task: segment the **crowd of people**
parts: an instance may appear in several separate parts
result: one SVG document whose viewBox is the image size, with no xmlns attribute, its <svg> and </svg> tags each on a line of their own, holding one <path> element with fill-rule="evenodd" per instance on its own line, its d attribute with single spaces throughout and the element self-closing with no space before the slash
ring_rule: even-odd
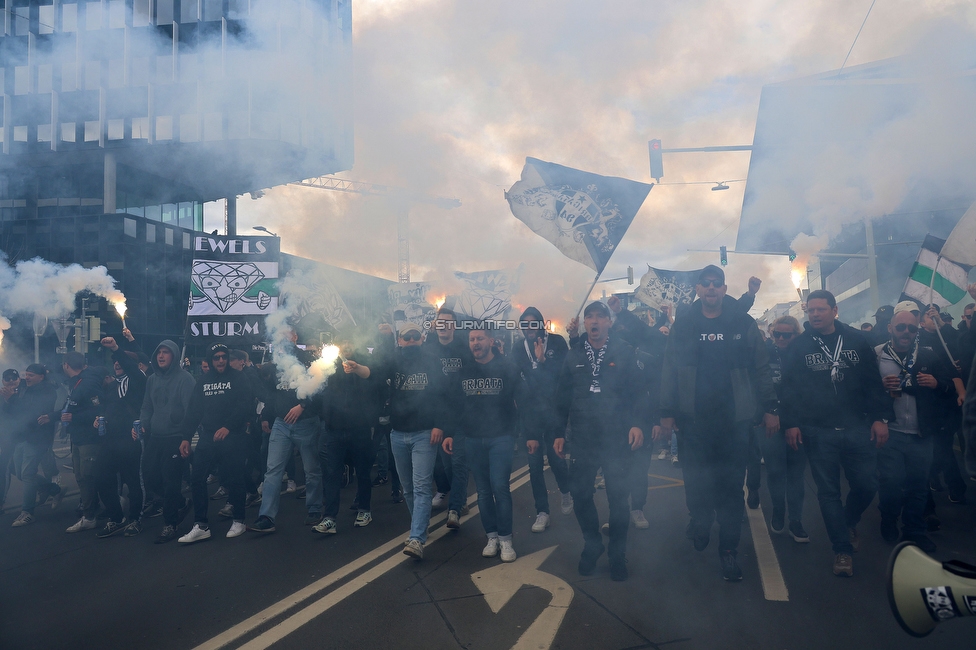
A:
<svg viewBox="0 0 976 650">
<path fill-rule="evenodd" d="M 772 508 L 768 528 L 803 544 L 811 540 L 803 525 L 804 479 L 808 463 L 833 556 L 832 573 L 852 577 L 861 516 L 878 495 L 883 539 L 912 541 L 929 553 L 936 549 L 927 533 L 940 527 L 932 491 L 947 489 L 951 504 L 965 503 L 968 476 L 975 479 L 976 405 L 965 387 L 975 381 L 976 332 L 970 328 L 974 304 L 967 307 L 960 327 L 953 330 L 945 315 L 907 300 L 878 311 L 875 326 L 856 329 L 840 322 L 834 295 L 813 290 L 805 302 L 806 323 L 784 315 L 762 330 L 748 314 L 761 284 L 755 277 L 741 298 L 728 297 L 723 269 L 709 265 L 698 275 L 696 300 L 659 327 L 622 308 L 619 298 L 592 302 L 568 328 L 568 340 L 549 330 L 541 311 L 529 306 L 517 322 L 521 335 L 507 353 L 491 322 L 467 321 L 462 328 L 451 309 L 441 308 L 429 324 L 380 325 L 372 346 L 337 337 L 341 355 L 322 389 L 301 399 L 272 362 L 254 365 L 246 352 L 214 344 L 194 377 L 174 341 L 162 341 L 148 357 L 130 332 L 100 340 L 112 361 L 111 368 L 90 367 L 83 353 L 64 354 L 62 390 L 41 363 L 4 371 L 0 420 L 1 503 L 14 475 L 23 483 L 22 505 L 13 527 L 29 526 L 43 503 L 57 509 L 64 494 L 52 448 L 58 429 L 71 440 L 71 466 L 80 492 L 79 519 L 67 533 L 96 529 L 97 537 L 138 536 L 149 518 L 163 518 L 154 542 L 190 544 L 211 538 L 210 501 L 227 500 L 216 514 L 231 521 L 226 537 L 275 532 L 282 493 L 304 497 L 307 527 L 322 535 L 337 534 L 341 488 L 355 480 L 355 528 L 372 523 L 372 488 L 389 483 L 394 501 L 406 503 L 412 524 L 402 553 L 423 559 L 432 508 L 447 508 L 446 527 L 457 530 L 468 513 L 468 483 L 473 476 L 486 543 L 481 555 L 515 561 L 511 480 L 514 453 L 525 445 L 535 512 L 532 533 L 544 533 L 551 523 L 545 471 L 547 458 L 564 516 L 574 512 L 583 537 L 578 572 L 590 576 L 606 551 L 612 580 L 627 580 L 627 529 L 647 527 L 648 470 L 657 445 L 682 470 L 689 520 L 685 535 L 699 552 L 709 547 L 715 524 L 722 577 L 730 582 L 743 579 L 737 556 L 745 507 L 758 508 L 762 463 Z M 314 358 L 291 323 L 281 352 L 310 367 Z M 605 488 L 610 520 L 602 526 L 594 500 L 598 485 Z M 952 448 L 957 435 L 967 460 L 962 471 Z M 843 498 L 841 469 L 850 488 Z M 247 510 L 258 510 L 248 525 Z"/>
</svg>

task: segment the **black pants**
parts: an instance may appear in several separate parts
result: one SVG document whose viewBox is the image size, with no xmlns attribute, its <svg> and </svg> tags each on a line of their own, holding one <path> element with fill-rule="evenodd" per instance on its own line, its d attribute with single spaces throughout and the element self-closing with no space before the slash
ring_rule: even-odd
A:
<svg viewBox="0 0 976 650">
<path fill-rule="evenodd" d="M 207 479 L 211 465 L 219 458 L 222 483 L 228 492 L 228 502 L 233 506 L 233 517 L 235 521 L 243 521 L 245 516 L 245 497 L 244 476 L 247 451 L 246 444 L 246 435 L 242 431 L 230 434 L 221 441 L 213 441 L 213 434 L 201 434 L 193 455 L 191 478 L 191 485 L 194 508 L 194 522 L 200 524 L 208 524 L 209 497 L 207 489 Z M 277 485 L 270 488 L 275 490 Z"/>
<path fill-rule="evenodd" d="M 373 461 L 373 449 L 370 429 L 364 429 L 339 431 L 324 429 L 320 439 L 319 456 L 323 478 L 323 516 L 335 519 L 338 514 L 345 462 L 347 454 L 351 456 L 357 480 L 357 498 L 360 510 L 368 512 L 371 508 L 371 469 Z"/>
<path fill-rule="evenodd" d="M 762 443 L 765 436 L 765 428 L 751 427 L 750 432 L 747 467 L 746 484 L 750 492 L 759 490 L 761 483 L 761 468 L 763 456 L 763 448 Z"/>
<path fill-rule="evenodd" d="M 943 475 L 950 495 L 957 499 L 963 497 L 967 487 L 953 449 L 953 442 L 956 431 L 960 428 L 961 418 L 958 408 L 951 408 L 948 412 L 943 424 L 933 435 L 933 459 L 930 476 L 933 481 L 938 480 L 939 473 Z M 948 417 L 951 413 L 955 418 Z"/>
<path fill-rule="evenodd" d="M 698 418 L 679 421 L 678 446 L 682 465 L 687 504 L 694 527 L 699 531 L 709 530 L 717 517 L 720 528 L 718 551 L 735 551 L 740 540 L 744 506 L 742 489 L 749 451 L 751 423 L 726 421 Z"/>
<path fill-rule="evenodd" d="M 642 510 L 646 504 L 648 492 L 648 473 L 653 453 L 653 442 L 647 438 L 643 446 L 632 452 L 633 456 L 629 473 L 628 486 L 631 510 Z"/>
<path fill-rule="evenodd" d="M 246 436 L 245 494 L 256 494 L 258 483 L 264 475 L 266 468 L 267 453 L 265 453 L 263 462 L 261 453 L 262 449 L 262 437 L 260 423 L 251 422 L 249 432 Z"/>
<path fill-rule="evenodd" d="M 625 446 L 581 445 L 577 442 L 572 448 L 569 476 L 570 490 L 573 497 L 575 514 L 584 538 L 584 555 L 595 556 L 602 553 L 603 547 L 598 514 L 594 502 L 594 483 L 598 468 L 602 467 L 609 509 L 609 556 L 613 559 L 625 558 L 627 532 L 629 525 L 629 486 L 627 480 L 633 453 Z"/>
<path fill-rule="evenodd" d="M 145 481 L 150 491 L 163 498 L 163 516 L 166 524 L 174 526 L 178 524 L 178 511 L 186 504 L 182 494 L 182 479 L 186 463 L 180 454 L 179 448 L 182 441 L 181 437 L 149 437 L 146 441 L 146 452 L 143 465 Z"/>
<path fill-rule="evenodd" d="M 97 461 L 96 470 L 99 497 L 106 508 L 106 513 L 111 521 L 118 523 L 122 521 L 123 515 L 118 488 L 118 477 L 128 487 L 129 501 L 128 521 L 135 521 L 141 518 L 144 496 L 142 468 L 143 442 L 130 439 L 112 438 L 104 441 Z"/>
<path fill-rule="evenodd" d="M 891 431 L 889 440 L 878 452 L 877 464 L 879 476 L 879 509 L 883 519 L 896 520 L 901 516 L 903 533 L 907 536 L 925 534 L 926 528 L 924 520 L 927 503 L 930 496 L 928 476 L 933 456 L 933 442 L 931 438 Z"/>
<path fill-rule="evenodd" d="M 380 447 L 385 447 L 383 451 L 387 456 L 387 474 L 390 480 L 391 492 L 396 493 L 402 489 L 392 452 L 392 447 L 390 438 L 392 429 L 389 424 L 382 424 L 374 428 L 373 437 L 373 450 L 374 458 L 378 455 Z"/>
</svg>

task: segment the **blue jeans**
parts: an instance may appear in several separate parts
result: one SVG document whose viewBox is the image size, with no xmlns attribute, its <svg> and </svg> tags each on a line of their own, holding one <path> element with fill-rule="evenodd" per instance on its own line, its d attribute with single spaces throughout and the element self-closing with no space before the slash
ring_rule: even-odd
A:
<svg viewBox="0 0 976 650">
<path fill-rule="evenodd" d="M 46 495 L 55 495 L 60 492 L 60 488 L 45 477 L 38 475 L 38 469 L 45 454 L 50 451 L 50 446 L 41 446 L 26 442 L 20 442 L 14 447 L 12 462 L 15 475 L 23 482 L 23 499 L 22 511 L 33 514 L 38 492 L 44 490 Z"/>
<path fill-rule="evenodd" d="M 800 427 L 817 489 L 817 495 L 825 525 L 835 553 L 851 554 L 853 550 L 849 537 L 848 529 L 856 527 L 862 515 L 873 499 L 878 488 L 877 469 L 877 450 L 870 438 L 870 432 L 867 426 L 856 426 L 843 429 Z M 850 489 L 845 503 L 841 499 L 840 469 L 844 470 Z"/>
<path fill-rule="evenodd" d="M 453 454 L 447 454 L 442 448 L 438 448 L 437 462 L 435 462 L 434 478 L 438 492 L 449 493 L 449 499 L 448 510 L 460 511 L 466 503 L 469 469 L 466 459 L 464 445 L 459 443 L 453 450 Z"/>
<path fill-rule="evenodd" d="M 392 430 L 390 440 L 397 470 L 403 489 L 404 497 L 411 515 L 411 527 L 410 538 L 425 544 L 430 518 L 433 481 L 433 470 L 438 447 L 430 443 L 431 429 L 412 432 L 403 432 Z"/>
<path fill-rule="evenodd" d="M 482 524 L 489 537 L 498 537 L 504 540 L 510 540 L 512 536 L 513 520 L 513 509 L 510 485 L 514 452 L 514 438 L 511 434 L 489 438 L 464 438 L 463 443 L 470 471 L 474 475 Z"/>
<path fill-rule="evenodd" d="M 533 454 L 528 454 L 528 463 L 530 474 L 530 482 L 537 513 L 549 513 L 549 506 L 548 493 L 544 473 L 544 455 L 548 457 L 551 471 L 556 481 L 558 490 L 562 493 L 568 493 L 570 489 L 567 463 L 565 459 L 561 459 L 556 456 L 553 449 L 553 442 L 556 436 L 554 431 L 550 430 L 543 433 L 539 449 Z"/>
<path fill-rule="evenodd" d="M 764 428 L 760 432 L 767 474 L 767 483 L 773 507 L 773 516 L 781 515 L 785 516 L 788 507 L 789 522 L 801 522 L 805 492 L 804 479 L 807 459 L 805 444 L 795 451 L 787 445 L 783 431 L 770 438 L 766 436 Z"/>
<path fill-rule="evenodd" d="M 309 514 L 321 514 L 323 498 L 322 475 L 318 457 L 318 437 L 320 422 L 318 416 L 300 420 L 291 425 L 286 424 L 282 418 L 276 418 L 270 433 L 266 472 L 259 516 L 264 516 L 274 520 L 278 511 L 280 499 L 280 488 L 286 465 L 293 454 L 293 448 L 298 447 L 304 467 L 306 483 L 306 506 Z"/>
<path fill-rule="evenodd" d="M 933 438 L 891 431 L 886 444 L 878 453 L 879 493 L 879 509 L 883 519 L 897 520 L 900 514 L 902 521 L 902 533 L 907 536 L 925 534 L 927 529 L 924 520 L 924 514 L 929 494 L 929 470 L 933 461 Z"/>
</svg>

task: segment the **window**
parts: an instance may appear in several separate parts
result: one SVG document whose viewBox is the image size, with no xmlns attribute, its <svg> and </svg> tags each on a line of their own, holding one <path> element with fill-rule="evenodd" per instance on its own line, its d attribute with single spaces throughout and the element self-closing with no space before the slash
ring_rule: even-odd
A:
<svg viewBox="0 0 976 650">
<path fill-rule="evenodd" d="M 74 32 L 78 30 L 77 11 L 77 4 L 61 4 L 62 12 L 62 31 L 67 32 Z"/>
<path fill-rule="evenodd" d="M 180 142 L 195 142 L 200 140 L 200 122 L 199 115 L 195 114 L 185 114 L 180 116 Z"/>
<path fill-rule="evenodd" d="M 150 0 L 133 0 L 133 26 L 137 27 L 148 26 L 151 22 L 151 7 Z"/>
<path fill-rule="evenodd" d="M 61 123 L 61 142 L 76 142 L 76 124 L 73 122 Z"/>
<path fill-rule="evenodd" d="M 29 70 L 28 66 L 16 66 L 14 70 L 14 95 L 23 95 L 29 93 Z"/>
<path fill-rule="evenodd" d="M 107 121 L 107 140 L 121 140 L 124 136 L 124 119 L 111 119 Z"/>
<path fill-rule="evenodd" d="M 146 206 L 145 210 L 146 210 L 145 216 L 148 219 L 159 221 L 161 217 L 161 205 L 152 205 L 150 206 Z"/>
<path fill-rule="evenodd" d="M 149 57 L 132 57 L 130 63 L 130 67 L 129 86 L 146 86 L 149 82 Z"/>
<path fill-rule="evenodd" d="M 62 92 L 69 92 L 77 89 L 77 65 L 71 62 L 62 63 L 61 70 L 61 88 Z"/>
<path fill-rule="evenodd" d="M 131 137 L 133 140 L 142 139 L 148 139 L 149 135 L 149 117 L 134 117 L 131 121 Z"/>
<path fill-rule="evenodd" d="M 156 239 L 156 226 L 153 224 L 146 224 L 146 243 L 155 243 Z"/>
<path fill-rule="evenodd" d="M 30 9 L 27 5 L 22 7 L 16 7 L 13 9 L 14 29 L 14 34 L 20 36 L 29 34 L 29 13 Z"/>
<path fill-rule="evenodd" d="M 123 229 L 124 235 L 130 237 L 135 238 L 137 235 L 137 221 L 133 219 L 123 218 Z"/>
<path fill-rule="evenodd" d="M 161 220 L 165 223 L 173 223 L 177 221 L 178 217 L 177 208 L 177 204 L 173 203 L 168 203 L 162 205 L 162 211 Z"/>
<path fill-rule="evenodd" d="M 95 90 L 99 89 L 100 85 L 101 61 L 84 61 L 85 81 L 84 87 L 88 90 Z"/>
<path fill-rule="evenodd" d="M 53 91 L 53 64 L 42 64 L 37 66 L 37 92 L 46 94 Z"/>
<path fill-rule="evenodd" d="M 165 232 L 165 243 L 170 246 L 174 245 L 174 230 L 166 227 Z"/>
<path fill-rule="evenodd" d="M 189 233 L 183 233 L 183 247 L 185 250 L 189 250 L 191 246 L 191 237 Z"/>
<path fill-rule="evenodd" d="M 172 23 L 174 18 L 174 0 L 157 0 L 157 14 L 156 25 L 167 25 Z"/>
<path fill-rule="evenodd" d="M 99 121 L 86 121 L 84 124 L 84 134 L 85 142 L 95 142 L 99 141 L 100 129 Z"/>
<path fill-rule="evenodd" d="M 39 124 L 37 127 L 37 142 L 51 142 L 52 138 L 52 124 Z"/>
<path fill-rule="evenodd" d="M 125 18 L 126 8 L 124 0 L 109 0 L 108 12 L 109 14 L 109 28 L 117 29 L 125 27 Z"/>
<path fill-rule="evenodd" d="M 102 6 L 100 2 L 86 2 L 86 30 L 100 30 L 102 26 Z"/>
<path fill-rule="evenodd" d="M 180 23 L 196 22 L 198 20 L 197 9 L 197 0 L 181 0 L 180 9 Z"/>
<path fill-rule="evenodd" d="M 53 4 L 51 5 L 41 5 L 39 8 L 39 26 L 38 28 L 39 34 L 50 34 L 54 32 L 55 18 L 55 8 Z"/>
<path fill-rule="evenodd" d="M 173 120 L 172 116 L 156 116 L 156 131 L 155 138 L 157 141 L 166 140 L 172 140 L 173 136 Z"/>
</svg>

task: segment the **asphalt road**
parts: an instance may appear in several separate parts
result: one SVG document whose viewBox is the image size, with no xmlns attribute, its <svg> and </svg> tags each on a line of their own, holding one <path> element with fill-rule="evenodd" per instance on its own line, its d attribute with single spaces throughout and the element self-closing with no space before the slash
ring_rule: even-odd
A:
<svg viewBox="0 0 976 650">
<path fill-rule="evenodd" d="M 885 595 L 884 576 L 890 549 L 879 536 L 877 507 L 870 507 L 860 527 L 861 551 L 855 555 L 855 578 L 837 578 L 831 574 L 832 557 L 809 476 L 804 522 L 813 542 L 801 545 L 784 536 L 772 536 L 772 544 L 789 600 L 766 600 L 749 525 L 744 523 L 739 559 L 746 579 L 734 585 L 722 581 L 714 544 L 699 554 L 683 534 L 687 519 L 680 471 L 661 461 L 652 461 L 646 530 L 630 529 L 628 553 L 630 580 L 612 583 L 604 555 L 593 577 L 580 577 L 575 568 L 582 545 L 575 517 L 561 515 L 551 475 L 552 527 L 541 535 L 529 532 L 535 513 L 523 455 L 516 457 L 514 476 L 516 564 L 481 558 L 484 536 L 475 510 L 458 533 L 445 530 L 443 511 L 435 511 L 425 559 L 416 563 L 399 552 L 410 525 L 406 505 L 391 503 L 388 485 L 374 488 L 373 525 L 353 529 L 352 488 L 345 489 L 337 536 L 318 535 L 302 525 L 305 502 L 283 495 L 276 534 L 224 538 L 230 523 L 215 516 L 220 503 L 211 501 L 212 540 L 191 545 L 153 545 L 162 519 L 149 519 L 141 537 L 97 539 L 94 531 L 66 535 L 64 529 L 76 520 L 77 495 L 69 496 L 58 511 L 39 506 L 34 525 L 11 529 L 16 507 L 0 517 L 0 648 L 333 648 L 509 649 L 514 647 L 591 648 L 969 648 L 976 637 L 976 618 L 948 621 L 923 640 L 909 638 L 894 622 Z M 944 493 L 936 494 L 943 530 L 931 536 L 940 546 L 935 558 L 976 562 L 976 507 L 950 505 Z M 607 507 L 601 490 L 596 497 L 603 517 Z M 764 489 L 762 508 L 770 510 Z"/>
</svg>

